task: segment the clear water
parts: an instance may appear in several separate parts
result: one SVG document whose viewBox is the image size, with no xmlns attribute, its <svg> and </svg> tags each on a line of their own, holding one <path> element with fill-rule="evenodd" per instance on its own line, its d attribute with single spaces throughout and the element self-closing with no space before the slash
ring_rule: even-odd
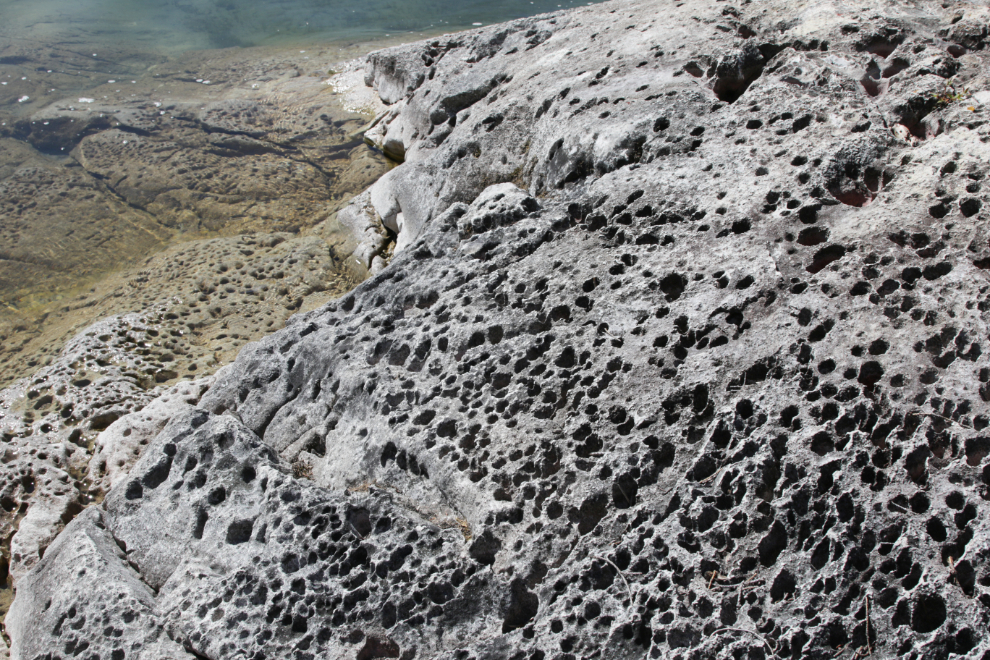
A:
<svg viewBox="0 0 990 660">
<path fill-rule="evenodd" d="M 350 135 L 369 119 L 336 107 L 325 80 L 336 63 L 380 47 L 459 30 L 592 3 L 587 0 L 107 0 L 0 0 L 0 384 L 30 373 L 74 331 L 96 320 L 92 300 L 104 295 L 120 304 L 99 307 L 99 315 L 140 310 L 102 290 L 115 277 L 126 279 L 142 260 L 171 245 L 251 231 L 283 231 L 281 225 L 296 223 L 304 231 L 311 227 L 291 214 L 316 222 L 326 215 L 325 207 L 346 199 L 386 170 L 389 164 Z M 317 87 L 328 96 L 301 101 L 320 106 L 312 115 L 324 118 L 315 138 L 299 145 L 317 159 L 328 150 L 345 148 L 346 162 L 324 160 L 330 171 L 325 195 L 297 206 L 285 205 L 263 221 L 272 225 L 238 224 L 237 210 L 193 203 L 201 195 L 225 195 L 224 181 L 231 176 L 249 189 L 267 189 L 252 172 L 290 171 L 300 165 L 284 152 L 277 165 L 249 154 L 230 167 L 197 153 L 208 137 L 168 121 L 140 139 L 151 146 L 104 158 L 95 166 L 75 141 L 61 139 L 58 120 L 47 130 L 53 107 L 68 106 L 109 113 L 171 102 L 199 103 L 237 101 L 259 103 L 282 124 L 307 135 L 297 120 L 307 112 L 298 99 Z M 122 201 L 128 187 L 141 190 L 144 181 L 151 202 L 136 210 Z M 261 209 L 302 193 L 272 189 L 258 205 Z M 175 143 L 183 146 L 173 158 L 156 160 L 155 153 L 171 153 Z M 171 196 L 154 197 L 172 185 L 178 190 Z M 37 139 L 51 129 L 58 140 Z M 113 143 L 126 145 L 133 137 L 122 135 Z M 203 220 L 215 211 L 227 220 Z M 340 136 L 323 135 L 331 125 Z"/>
<path fill-rule="evenodd" d="M 477 23 L 487 24 L 592 3 L 578 0 L 265 0 L 166 0 L 155 2 L 144 0 L 0 0 L 0 38 L 42 40 L 52 43 L 96 44 L 102 41 L 131 49 L 152 52 L 172 52 L 195 49 L 262 46 L 306 42 L 354 40 L 373 41 L 406 33 L 431 33 L 465 28 Z"/>
</svg>

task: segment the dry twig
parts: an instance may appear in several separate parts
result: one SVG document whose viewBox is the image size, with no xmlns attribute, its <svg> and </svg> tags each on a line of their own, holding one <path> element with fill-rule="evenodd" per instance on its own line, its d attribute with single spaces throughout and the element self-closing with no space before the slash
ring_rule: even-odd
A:
<svg viewBox="0 0 990 660">
<path fill-rule="evenodd" d="M 729 627 L 724 627 L 715 630 L 710 634 L 713 636 L 723 631 L 733 631 L 747 633 L 759 639 L 766 647 L 770 652 L 772 656 L 777 656 L 777 648 L 771 645 L 767 639 L 755 631 L 741 628 Z"/>
<path fill-rule="evenodd" d="M 866 615 L 865 622 L 865 629 L 866 643 L 869 656 L 872 656 L 872 646 L 870 642 L 870 600 L 868 594 L 865 598 Z"/>
<path fill-rule="evenodd" d="M 611 565 L 615 569 L 625 585 L 629 596 L 632 600 L 632 591 L 628 582 L 619 567 L 607 558 L 605 557 L 601 557 L 604 561 Z"/>
</svg>

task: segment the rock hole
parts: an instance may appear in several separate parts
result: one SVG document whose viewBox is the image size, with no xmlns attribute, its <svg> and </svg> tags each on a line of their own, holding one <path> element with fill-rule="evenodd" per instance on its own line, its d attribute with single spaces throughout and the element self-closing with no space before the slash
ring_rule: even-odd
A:
<svg viewBox="0 0 990 660">
<path fill-rule="evenodd" d="M 802 245 L 807 246 L 814 246 L 825 242 L 828 240 L 830 233 L 829 229 L 824 227 L 810 227 L 802 230 L 797 237 L 797 242 Z"/>
<path fill-rule="evenodd" d="M 677 273 L 672 273 L 664 277 L 660 282 L 660 289 L 665 295 L 668 302 L 678 299 L 684 291 L 688 283 L 687 278 Z"/>
<path fill-rule="evenodd" d="M 775 521 L 769 532 L 760 542 L 758 546 L 758 550 L 761 564 L 766 567 L 773 565 L 782 551 L 786 548 L 788 538 L 786 530 L 780 521 Z"/>
<path fill-rule="evenodd" d="M 946 610 L 944 601 L 936 594 L 921 594 L 915 602 L 911 618 L 911 626 L 914 631 L 920 633 L 929 633 L 938 630 L 946 620 Z"/>
<path fill-rule="evenodd" d="M 347 518 L 349 524 L 362 538 L 367 536 L 372 533 L 373 526 L 371 522 L 370 512 L 364 508 L 354 508 L 348 511 Z"/>
<path fill-rule="evenodd" d="M 578 530 L 581 535 L 585 535 L 592 531 L 606 514 L 608 510 L 608 502 L 607 497 L 603 494 L 599 494 L 586 498 L 579 509 L 572 509 L 569 515 L 571 522 L 578 524 Z"/>
<path fill-rule="evenodd" d="M 492 534 L 490 530 L 487 529 L 473 541 L 469 549 L 469 556 L 476 561 L 484 565 L 490 565 L 494 564 L 498 552 L 503 548 L 500 540 Z"/>
<path fill-rule="evenodd" d="M 629 508 L 635 505 L 638 491 L 638 486 L 635 478 L 629 472 L 620 476 L 613 481 L 612 488 L 612 496 L 613 502 L 618 509 L 624 509 Z"/>
<path fill-rule="evenodd" d="M 399 658 L 401 654 L 400 646 L 395 642 L 387 638 L 381 638 L 373 636 L 368 636 L 363 647 L 358 652 L 356 656 L 356 660 L 375 660 L 381 658 Z"/>
<path fill-rule="evenodd" d="M 166 454 L 142 479 L 142 484 L 149 489 L 153 489 L 159 486 L 168 478 L 173 460 L 172 456 Z"/>
<path fill-rule="evenodd" d="M 226 489 L 222 486 L 218 486 L 212 489 L 208 495 L 207 500 L 209 504 L 215 506 L 220 504 L 226 500 Z"/>
<path fill-rule="evenodd" d="M 203 537 L 205 526 L 208 520 L 208 513 L 203 509 L 198 509 L 192 534 L 194 539 L 201 540 Z"/>
<path fill-rule="evenodd" d="M 880 381 L 884 373 L 883 369 L 879 362 L 875 361 L 868 361 L 861 365 L 857 379 L 861 384 L 867 387 L 871 387 Z"/>
<path fill-rule="evenodd" d="M 249 541 L 253 530 L 253 521 L 249 520 L 234 520 L 228 527 L 226 537 L 226 543 L 233 545 L 237 545 Z"/>
<path fill-rule="evenodd" d="M 975 467 L 979 465 L 986 456 L 990 455 L 990 438 L 986 437 L 977 437 L 975 438 L 968 438 L 965 443 L 965 451 L 968 465 Z"/>
<path fill-rule="evenodd" d="M 812 438 L 810 446 L 811 450 L 818 455 L 822 456 L 835 450 L 835 444 L 830 434 L 826 431 L 822 431 L 815 434 Z"/>
<path fill-rule="evenodd" d="M 137 481 L 132 481 L 127 485 L 125 492 L 125 499 L 130 500 L 135 500 L 143 498 L 143 489 L 141 483 Z"/>
<path fill-rule="evenodd" d="M 971 217 L 979 213 L 983 203 L 978 199 L 974 198 L 967 198 L 960 201 L 959 204 L 960 210 L 963 216 L 967 217 Z"/>
<path fill-rule="evenodd" d="M 772 601 L 776 602 L 782 600 L 786 597 L 794 594 L 796 590 L 797 586 L 795 577 L 788 570 L 784 569 L 777 576 L 771 586 L 770 593 Z"/>
<path fill-rule="evenodd" d="M 837 244 L 833 244 L 821 249 L 814 255 L 812 263 L 805 268 L 809 273 L 816 274 L 832 263 L 844 257 L 847 248 Z"/>
<path fill-rule="evenodd" d="M 503 621 L 502 632 L 504 634 L 523 627 L 535 617 L 539 608 L 539 598 L 528 589 L 524 580 L 520 578 L 515 578 L 510 585 L 508 610 Z"/>
<path fill-rule="evenodd" d="M 713 88 L 713 92 L 719 100 L 725 103 L 733 103 L 741 97 L 752 83 L 761 76 L 768 57 L 772 57 L 777 47 L 768 47 L 768 52 L 764 53 L 751 42 L 746 44 L 742 50 L 734 55 L 723 58 L 716 67 Z"/>
</svg>

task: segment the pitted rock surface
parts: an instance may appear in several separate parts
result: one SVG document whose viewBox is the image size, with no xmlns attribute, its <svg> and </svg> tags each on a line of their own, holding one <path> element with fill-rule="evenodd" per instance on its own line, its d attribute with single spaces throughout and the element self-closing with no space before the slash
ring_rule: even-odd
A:
<svg viewBox="0 0 990 660">
<path fill-rule="evenodd" d="M 99 638 L 110 638 L 130 652 L 124 657 L 182 660 L 194 658 L 166 634 L 155 611 L 155 593 L 127 563 L 124 551 L 107 530 L 104 512 L 92 507 L 71 523 L 70 533 L 61 537 L 53 544 L 45 561 L 45 571 L 33 574 L 25 580 L 25 593 L 40 596 L 51 594 L 54 598 L 41 602 L 32 602 L 26 614 L 45 613 L 38 618 L 22 619 L 17 613 L 7 617 L 6 624 L 11 630 L 47 628 L 55 635 L 65 636 L 66 641 L 60 651 L 68 655 L 99 654 Z M 11 648 L 12 657 L 45 657 L 47 649 L 35 639 L 21 638 Z M 92 599 L 92 593 L 81 593 L 73 586 L 78 578 L 87 576 L 99 581 L 99 597 Z"/>
<path fill-rule="evenodd" d="M 245 348 L 195 405 L 177 413 L 96 512 L 70 524 L 52 547 L 107 535 L 119 543 L 95 543 L 97 560 L 136 571 L 154 592 L 154 621 L 125 641 L 105 633 L 117 616 L 93 572 L 65 578 L 49 612 L 50 575 L 66 575 L 64 553 L 43 560 L 24 578 L 7 622 L 14 649 L 61 656 L 80 634 L 22 623 L 97 609 L 108 621 L 78 623 L 96 656 L 135 657 L 164 636 L 196 657 L 231 658 L 682 658 L 986 657 L 990 609 L 987 502 L 990 483 L 987 240 L 987 112 L 986 9 L 969 4 L 664 3 L 623 1 L 507 24 L 371 55 L 366 76 L 392 107 L 368 137 L 406 159 L 348 210 L 354 227 L 390 226 L 398 236 L 391 264 L 342 299 L 291 319 L 287 328 Z"/>
<path fill-rule="evenodd" d="M 358 280 L 320 237 L 266 234 L 192 242 L 166 251 L 148 260 L 140 271 L 113 278 L 106 290 L 86 301 L 79 316 L 104 315 L 122 306 L 145 311 L 108 318 L 79 332 L 51 364 L 0 392 L 0 439 L 4 442 L 0 522 L 0 536 L 11 575 L 19 579 L 44 553 L 47 546 L 80 509 L 97 500 L 129 471 L 145 446 L 181 407 L 196 403 L 214 371 L 234 358 L 242 345 L 282 326 L 295 310 L 315 308 L 351 289 Z M 63 317 L 73 319 L 71 309 Z"/>
</svg>

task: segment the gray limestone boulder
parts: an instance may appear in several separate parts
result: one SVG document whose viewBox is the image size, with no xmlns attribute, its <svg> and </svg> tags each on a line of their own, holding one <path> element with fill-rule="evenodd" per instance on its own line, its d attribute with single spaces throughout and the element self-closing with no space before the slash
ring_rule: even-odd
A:
<svg viewBox="0 0 990 660">
<path fill-rule="evenodd" d="M 467 641 L 469 634 L 491 636 L 531 614 L 536 599 L 522 581 L 482 570 L 467 549 L 462 525 L 430 519 L 423 502 L 408 502 L 394 492 L 373 487 L 333 493 L 292 477 L 289 469 L 258 437 L 231 416 L 194 411 L 177 414 L 132 470 L 130 480 L 112 492 L 101 509 L 91 509 L 77 518 L 49 551 L 37 570 L 27 577 L 7 620 L 16 657 L 37 657 L 40 630 L 66 648 L 82 648 L 99 657 L 229 657 L 288 656 L 298 651 L 367 653 L 382 648 L 406 654 L 435 652 L 445 645 Z M 427 619 L 447 622 L 439 639 L 421 624 Z M 274 620 L 292 630 L 287 636 L 270 629 Z M 383 591 L 381 584 L 390 574 L 395 587 Z M 69 589 L 59 589 L 60 580 L 72 583 Z M 230 630 L 239 641 L 231 645 Z"/>
<path fill-rule="evenodd" d="M 11 609 L 5 620 L 6 629 L 13 642 L 10 652 L 12 658 L 50 657 L 51 641 L 58 640 L 58 652 L 74 656 L 109 658 L 137 658 L 143 660 L 186 660 L 195 658 L 169 636 L 156 612 L 155 593 L 129 564 L 122 546 L 108 530 L 104 514 L 100 509 L 91 508 L 76 518 L 48 551 L 39 568 L 21 582 L 16 606 Z"/>
<path fill-rule="evenodd" d="M 405 160 L 360 201 L 398 235 L 391 263 L 341 299 L 291 319 L 286 328 L 246 347 L 192 408 L 172 418 L 96 513 L 154 595 L 157 631 L 198 657 L 527 659 L 985 657 L 990 553 L 990 362 L 982 347 L 990 336 L 988 107 L 950 91 L 986 88 L 989 68 L 978 8 L 927 3 L 827 5 L 619 0 L 384 51 L 368 58 L 367 79 L 393 107 L 378 126 L 401 122 Z M 60 570 L 48 553 L 18 586 L 15 622 L 44 616 L 45 581 Z M 16 648 L 63 654 L 65 641 L 49 627 L 7 626 Z M 65 603 L 103 598 L 88 574 L 64 576 Z M 87 528 L 73 522 L 51 547 L 81 543 Z"/>
<path fill-rule="evenodd" d="M 139 411 L 125 416 L 115 421 L 96 436 L 89 465 L 89 480 L 105 491 L 109 491 L 124 479 L 145 448 L 158 434 L 173 416 L 192 408 L 212 382 L 212 376 L 192 381 L 179 382 Z"/>
<path fill-rule="evenodd" d="M 374 258 L 380 254 L 387 244 L 386 235 L 381 218 L 372 204 L 370 193 L 366 191 L 354 198 L 349 205 L 337 213 L 337 221 L 339 225 L 347 230 L 353 238 L 356 244 L 350 256 L 365 268 L 369 268 Z"/>
</svg>

